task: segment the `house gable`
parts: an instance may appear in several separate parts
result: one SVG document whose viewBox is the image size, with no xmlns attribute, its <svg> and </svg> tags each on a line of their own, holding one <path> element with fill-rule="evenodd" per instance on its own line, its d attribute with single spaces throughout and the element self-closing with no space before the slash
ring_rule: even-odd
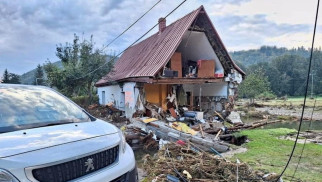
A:
<svg viewBox="0 0 322 182">
<path fill-rule="evenodd" d="M 176 51 L 177 52 L 181 52 L 182 54 L 182 59 L 185 61 L 190 60 L 194 61 L 203 60 L 213 60 L 215 63 L 215 68 L 214 72 L 218 74 L 224 74 L 224 69 L 218 57 L 214 51 L 208 39 L 205 34 L 206 33 L 194 31 L 187 31 L 184 35 L 182 40 Z"/>
<path fill-rule="evenodd" d="M 206 36 L 214 52 L 216 56 L 208 56 L 215 60 L 217 64 L 216 72 L 222 72 L 221 68 L 224 69 L 224 74 L 227 76 L 236 66 L 230 57 L 217 32 L 211 22 L 202 5 L 196 10 L 190 13 L 166 27 L 164 29 L 161 33 L 159 32 L 126 50 L 114 66 L 114 71 L 103 78 L 96 83 L 96 86 L 103 86 L 113 81 L 128 81 L 149 82 L 162 72 L 164 67 L 166 66 L 176 50 L 182 49 L 182 40 L 184 40 L 186 36 L 193 34 L 192 38 L 198 37 L 199 34 L 203 40 Z M 211 54 L 210 51 L 207 52 Z"/>
</svg>

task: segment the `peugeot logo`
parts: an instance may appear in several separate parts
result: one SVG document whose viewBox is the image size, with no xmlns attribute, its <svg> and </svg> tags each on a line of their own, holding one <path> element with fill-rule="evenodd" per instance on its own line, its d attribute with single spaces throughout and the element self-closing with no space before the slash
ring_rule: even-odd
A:
<svg viewBox="0 0 322 182">
<path fill-rule="evenodd" d="M 86 172 L 89 172 L 90 170 L 94 170 L 94 166 L 93 159 L 92 158 L 88 158 L 86 162 L 85 163 L 85 167 L 87 167 Z"/>
</svg>

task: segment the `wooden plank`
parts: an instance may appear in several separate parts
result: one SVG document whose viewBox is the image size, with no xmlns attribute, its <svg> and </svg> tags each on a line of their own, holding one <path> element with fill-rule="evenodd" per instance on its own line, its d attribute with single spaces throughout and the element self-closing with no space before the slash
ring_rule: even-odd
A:
<svg viewBox="0 0 322 182">
<path fill-rule="evenodd" d="M 198 77 L 201 78 L 213 78 L 215 73 L 215 61 L 213 60 L 199 60 L 198 63 Z"/>
<path fill-rule="evenodd" d="M 169 110 L 172 116 L 172 117 L 177 118 L 176 112 L 175 112 L 174 108 L 170 108 Z"/>
<path fill-rule="evenodd" d="M 135 82 L 148 83 L 152 83 L 153 79 L 152 79 L 149 77 L 136 77 L 134 78 L 128 78 L 119 80 L 116 82 L 126 82 L 124 81 L 131 82 Z M 111 85 L 115 84 L 115 82 L 111 82 L 110 81 Z"/>
<path fill-rule="evenodd" d="M 178 78 L 182 78 L 182 61 L 181 54 L 180 52 L 176 52 L 172 55 L 170 63 L 171 70 L 179 71 L 178 72 Z"/>
<path fill-rule="evenodd" d="M 200 83 L 198 84 L 205 83 L 211 83 L 224 82 L 224 79 L 222 78 L 160 78 L 158 79 L 153 79 L 153 81 L 151 82 L 158 84 L 189 84 Z"/>
<path fill-rule="evenodd" d="M 201 130 L 202 138 L 206 137 L 204 135 L 204 134 L 201 124 L 199 124 L 200 132 Z"/>
</svg>

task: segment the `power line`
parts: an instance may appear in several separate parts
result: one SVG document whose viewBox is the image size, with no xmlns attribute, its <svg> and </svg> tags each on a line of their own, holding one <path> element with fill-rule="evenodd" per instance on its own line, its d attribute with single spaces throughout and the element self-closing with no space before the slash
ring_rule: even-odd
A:
<svg viewBox="0 0 322 182">
<path fill-rule="evenodd" d="M 313 55 L 313 51 L 315 38 L 317 21 L 318 17 L 319 6 L 320 0 L 318 0 L 317 5 L 315 21 L 313 34 L 312 43 L 311 47 L 309 64 L 307 76 L 305 93 L 304 97 L 304 101 L 302 109 L 301 117 L 299 126 L 294 144 L 289 158 L 286 165 L 285 166 L 282 172 L 277 180 L 278 181 L 279 181 L 281 177 L 282 177 L 286 170 L 293 156 L 297 143 L 301 128 L 303 120 L 304 113 L 306 102 L 308 90 L 309 80 L 311 69 L 312 59 Z"/>
<path fill-rule="evenodd" d="M 72 80 L 77 80 L 85 77 L 90 74 L 95 72 L 100 69 L 107 64 L 112 61 L 114 61 L 114 60 L 128 49 L 139 41 L 151 31 L 160 23 L 158 23 L 156 24 L 145 33 L 141 36 L 129 46 L 113 58 L 108 61 L 107 61 L 103 64 L 97 68 L 91 71 L 80 77 L 74 79 Z M 163 18 L 166 18 L 179 8 L 182 4 L 183 4 L 188 0 L 183 0 L 182 2 L 169 13 Z"/>
<path fill-rule="evenodd" d="M 306 130 L 306 135 L 303 147 L 302 148 L 300 156 L 297 164 L 291 179 L 292 182 L 294 178 L 297 171 L 299 165 L 302 158 L 303 152 L 304 152 L 304 148 L 305 148 L 308 136 L 308 134 L 311 128 L 312 124 L 314 110 L 316 106 L 317 96 L 316 97 L 314 103 L 314 104 L 311 115 L 309 126 L 307 132 Z"/>
<path fill-rule="evenodd" d="M 148 13 L 158 4 L 162 1 L 160 0 L 154 4 L 151 8 L 142 15 L 134 22 L 120 34 L 111 41 L 106 45 L 103 47 L 101 51 L 102 51 L 107 47 L 110 45 L 121 36 L 126 32 L 134 25 L 140 20 Z"/>
</svg>

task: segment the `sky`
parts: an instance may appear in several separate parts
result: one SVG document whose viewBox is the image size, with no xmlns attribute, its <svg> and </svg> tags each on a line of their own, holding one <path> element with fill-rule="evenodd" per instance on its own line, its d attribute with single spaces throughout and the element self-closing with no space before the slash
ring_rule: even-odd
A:
<svg viewBox="0 0 322 182">
<path fill-rule="evenodd" d="M 112 40 L 159 0 L 79 0 L 75 1 L 57 0 L 0 0 L 0 75 L 7 68 L 9 72 L 22 74 L 35 68 L 39 64 L 43 64 L 48 60 L 52 62 L 59 61 L 55 54 L 57 45 L 73 41 L 74 34 L 79 35 L 81 39 L 89 39 L 92 34 L 96 48 L 100 48 Z M 167 18 L 167 25 L 203 5 L 225 45 L 228 51 L 255 49 L 263 45 L 273 45 L 290 48 L 301 46 L 309 47 L 311 43 L 317 0 L 209 0 L 187 0 L 183 5 Z M 159 4 L 120 38 L 104 50 L 107 54 L 120 52 L 132 43 L 148 30 L 156 24 L 159 18 L 163 17 L 178 5 L 183 0 L 162 0 Z M 321 46 L 322 42 L 322 17 L 318 22 L 316 41 L 316 47 Z M 155 28 L 148 36 L 156 32 Z"/>
</svg>

